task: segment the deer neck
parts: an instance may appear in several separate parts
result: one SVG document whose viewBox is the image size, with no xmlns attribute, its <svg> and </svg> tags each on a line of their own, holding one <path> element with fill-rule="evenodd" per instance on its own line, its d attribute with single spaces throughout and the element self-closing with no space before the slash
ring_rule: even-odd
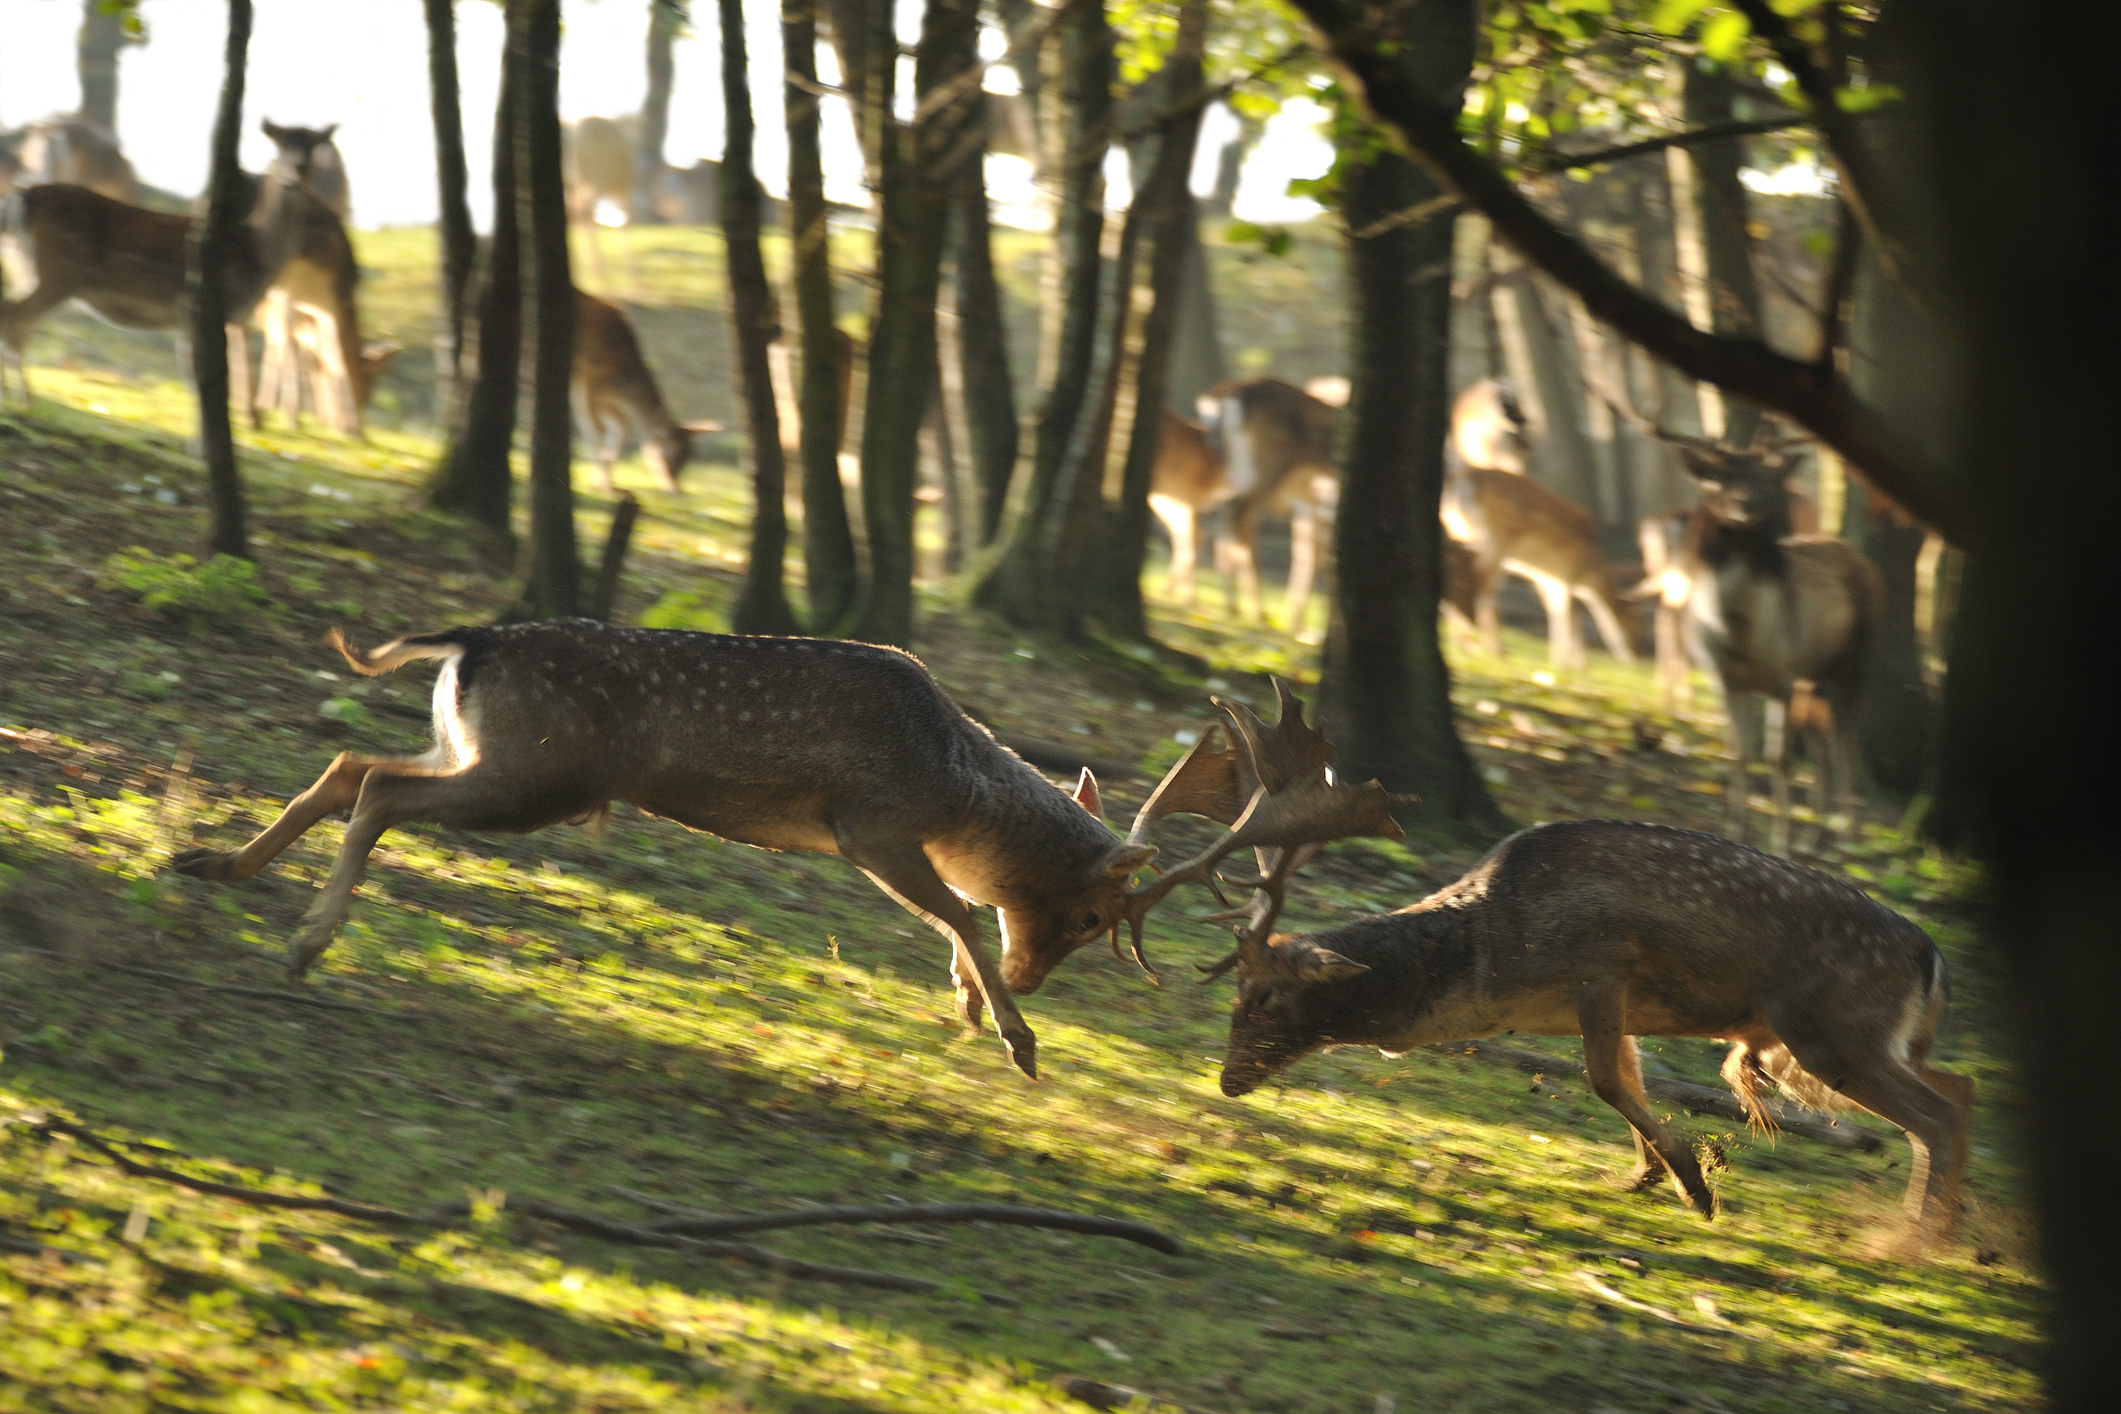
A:
<svg viewBox="0 0 2121 1414">
<path fill-rule="evenodd" d="M 1337 1044 L 1374 1045 L 1395 1054 L 1423 1044 L 1493 1033 L 1495 1003 L 1481 983 L 1483 950 L 1476 925 L 1477 905 L 1433 907 L 1434 897 L 1400 912 L 1366 918 L 1314 937 L 1314 942 L 1370 969 L 1361 979 L 1321 994 L 1318 1004 L 1330 1012 L 1310 1019 Z"/>
<path fill-rule="evenodd" d="M 250 311 L 277 280 L 300 246 L 305 222 L 316 202 L 303 188 L 269 171 L 261 181 L 258 197 L 244 225 L 254 253 L 254 264 L 243 272 L 243 280 L 229 282 L 230 321 L 247 318 Z"/>
</svg>

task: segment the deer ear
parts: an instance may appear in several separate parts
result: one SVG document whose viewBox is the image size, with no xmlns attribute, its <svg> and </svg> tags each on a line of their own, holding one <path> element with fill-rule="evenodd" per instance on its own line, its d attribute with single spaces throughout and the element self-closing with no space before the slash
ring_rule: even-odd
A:
<svg viewBox="0 0 2121 1414">
<path fill-rule="evenodd" d="M 1356 963 L 1333 951 L 1323 948 L 1310 950 L 1300 963 L 1300 975 L 1306 982 L 1322 982 L 1342 980 L 1366 973 L 1371 970 L 1368 966 Z"/>
<path fill-rule="evenodd" d="M 1122 845 L 1107 857 L 1104 870 L 1106 877 L 1121 880 L 1127 879 L 1148 865 L 1158 853 L 1157 847 L 1152 845 Z"/>
<path fill-rule="evenodd" d="M 1089 767 L 1083 767 L 1072 798 L 1092 815 L 1100 820 L 1104 818 L 1100 794 L 1094 774 Z"/>
</svg>

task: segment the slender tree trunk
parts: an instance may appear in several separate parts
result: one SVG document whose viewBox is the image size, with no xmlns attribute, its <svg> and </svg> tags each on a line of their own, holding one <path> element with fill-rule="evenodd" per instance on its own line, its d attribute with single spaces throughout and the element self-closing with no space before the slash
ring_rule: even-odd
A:
<svg viewBox="0 0 2121 1414">
<path fill-rule="evenodd" d="M 428 501 L 434 508 L 463 514 L 497 533 L 504 541 L 511 540 L 512 450 L 518 414 L 523 328 L 522 243 L 519 225 L 517 134 L 522 86 L 521 71 L 512 47 L 505 52 L 496 117 L 492 164 L 494 227 L 477 270 L 475 316 L 470 326 L 449 417 L 450 441 L 428 487 Z"/>
<path fill-rule="evenodd" d="M 798 628 L 785 596 L 783 566 L 787 539 L 784 456 L 772 386 L 768 348 L 778 331 L 778 315 L 762 259 L 759 240 L 762 195 L 753 167 L 754 124 L 748 80 L 742 0 L 718 0 L 726 140 L 720 171 L 720 203 L 737 355 L 753 471 L 754 504 L 747 571 L 732 617 L 732 630 L 744 634 L 792 635 Z"/>
<path fill-rule="evenodd" d="M 1045 150 L 1042 100 L 1044 80 L 1044 46 L 1033 46 L 1017 52 L 1011 62 L 1018 79 L 1022 97 L 1031 115 L 1034 152 L 1042 154 Z M 995 0 L 995 16 L 1013 48 L 1031 26 L 1043 19 L 1043 8 L 1034 0 Z M 1044 170 L 1035 170 L 1035 178 L 1044 180 Z M 1034 169 L 1042 165 L 1034 160 Z"/>
<path fill-rule="evenodd" d="M 879 223 L 880 271 L 878 314 L 871 340 L 862 454 L 863 509 L 870 552 L 870 576 L 857 633 L 867 641 L 907 646 L 912 637 L 915 497 L 919 433 L 936 367 L 935 309 L 949 195 L 962 163 L 979 150 L 974 85 L 947 99 L 937 92 L 976 63 L 977 11 L 975 0 L 927 0 L 916 64 L 916 116 L 911 126 L 897 125 L 882 145 L 882 212 Z"/>
<path fill-rule="evenodd" d="M 435 341 L 434 407 L 438 421 L 446 420 L 454 406 L 456 384 L 461 372 L 471 280 L 476 259 L 476 240 L 467 200 L 468 180 L 456 55 L 455 0 L 424 0 L 428 39 L 429 68 L 439 196 L 440 312 Z"/>
<path fill-rule="evenodd" d="M 106 6 L 106 0 L 83 0 L 83 20 L 77 35 L 77 69 L 81 94 L 79 117 L 115 135 L 121 50 L 134 41 L 126 34 L 124 14 Z"/>
<path fill-rule="evenodd" d="M 890 96 L 894 88 L 897 46 L 892 0 L 822 0 L 829 23 L 830 37 L 841 70 L 841 86 L 848 98 L 853 124 L 864 156 L 865 176 L 870 190 L 881 199 L 882 181 L 880 144 L 891 121 Z"/>
<path fill-rule="evenodd" d="M 629 219 L 632 224 L 661 224 L 655 204 L 664 166 L 664 151 L 674 76 L 674 42 L 685 15 L 681 0 L 649 0 L 650 11 L 646 50 L 646 89 L 641 110 L 635 169 L 635 187 L 631 197 Z"/>
<path fill-rule="evenodd" d="M 962 398 L 973 477 L 978 493 L 977 523 L 979 547 L 992 543 L 999 534 L 1018 453 L 1019 427 L 1001 294 L 992 259 L 990 214 L 981 161 L 976 154 L 960 175 L 953 198 L 954 280 L 958 322 Z"/>
<path fill-rule="evenodd" d="M 1196 202 L 1186 222 L 1186 249 L 1180 281 L 1181 289 L 1165 404 L 1186 418 L 1197 418 L 1197 397 L 1227 377 L 1219 326 L 1218 308 L 1207 255 L 1200 233 L 1200 209 Z"/>
<path fill-rule="evenodd" d="M 522 236 L 533 376 L 530 442 L 531 525 L 525 599 L 534 618 L 568 617 L 578 612 L 581 574 L 577 551 L 571 471 L 572 410 L 570 402 L 575 294 L 570 273 L 559 117 L 557 112 L 560 23 L 560 0 L 513 0 L 511 42 L 520 63 L 522 101 L 518 115 L 518 223 Z"/>
<path fill-rule="evenodd" d="M 1022 625 L 1051 629 L 1062 628 L 1067 604 L 1057 577 L 1070 523 L 1061 478 L 1075 430 L 1089 397 L 1097 342 L 1105 222 L 1103 160 L 1109 140 L 1115 43 L 1101 0 L 1087 0 L 1060 22 L 1056 64 L 1063 78 L 1063 113 L 1047 120 L 1059 125 L 1060 195 L 1055 243 L 1059 253 L 1061 297 L 1051 380 L 1036 418 L 1031 474 L 1022 513 L 1008 533 L 1010 543 L 979 592 L 980 602 Z"/>
<path fill-rule="evenodd" d="M 1743 138 L 1728 138 L 1671 150 L 1693 164 L 1713 329 L 1715 333 L 1758 337 L 1762 328 L 1761 299 L 1753 267 L 1748 233 L 1748 194 L 1738 176 L 1743 162 Z M 1685 63 L 1682 114 L 1689 128 L 1729 123 L 1733 118 L 1734 85 L 1728 70 Z M 1759 422 L 1759 408 L 1742 400 L 1726 398 L 1724 438 L 1734 446 L 1749 446 Z"/>
<path fill-rule="evenodd" d="M 1438 632 L 1438 601 L 1442 578 L 1440 508 L 1449 420 L 1448 351 L 1454 218 L 1448 212 L 1350 243 L 1353 389 L 1345 426 L 1343 486 L 1335 528 L 1336 560 L 1319 719 L 1338 746 L 1340 776 L 1357 782 L 1375 777 L 1393 791 L 1420 795 L 1400 812 L 1403 819 L 1463 823 L 1494 831 L 1505 824 L 1456 732 Z M 1401 41 L 1400 58 L 1432 92 L 1453 92 L 1471 68 L 1474 29 L 1472 0 L 1428 0 L 1411 12 L 1379 17 L 1388 38 Z M 1434 198 L 1441 190 L 1425 172 L 1380 143 L 1372 160 L 1351 165 L 1344 179 L 1344 216 L 1350 231 L 1362 231 L 1385 216 Z"/>
<path fill-rule="evenodd" d="M 789 218 L 793 241 L 793 282 L 801 335 L 800 450 L 806 583 L 812 632 L 825 634 L 843 631 L 853 610 L 858 589 L 858 566 L 838 463 L 845 418 L 838 375 L 842 337 L 835 323 L 820 143 L 819 98 L 816 90 L 816 0 L 787 0 L 783 12 L 783 45 L 788 78 L 784 96 L 789 149 Z"/>
<path fill-rule="evenodd" d="M 1118 501 L 1108 524 L 1106 563 L 1094 589 L 1094 613 L 1109 633 L 1140 641 L 1149 637 L 1140 584 L 1149 528 L 1149 501 L 1182 302 L 1187 259 L 1198 255 L 1194 203 L 1189 184 L 1200 123 L 1199 97 L 1207 17 L 1205 0 L 1185 0 L 1180 9 L 1174 46 L 1165 59 L 1159 97 L 1169 115 L 1160 125 L 1155 158 L 1135 196 L 1134 208 L 1142 214 L 1142 233 L 1151 246 L 1149 281 L 1151 307 L 1142 326 L 1132 419 Z"/>
<path fill-rule="evenodd" d="M 1205 201 L 1206 209 L 1215 215 L 1227 218 L 1231 215 L 1245 162 L 1264 133 L 1264 124 L 1261 120 L 1235 113 L 1239 128 L 1239 133 L 1218 152 L 1215 183 L 1211 194 Z"/>
<path fill-rule="evenodd" d="M 242 237 L 239 204 L 243 183 L 238 158 L 252 17 L 252 0 L 229 0 L 224 77 L 213 133 L 207 207 L 204 217 L 193 223 L 187 255 L 191 354 L 199 408 L 201 452 L 208 478 L 211 508 L 209 553 L 249 559 L 243 486 L 236 462 L 230 413 L 228 339 L 229 293 L 225 276 L 237 243 Z"/>
</svg>

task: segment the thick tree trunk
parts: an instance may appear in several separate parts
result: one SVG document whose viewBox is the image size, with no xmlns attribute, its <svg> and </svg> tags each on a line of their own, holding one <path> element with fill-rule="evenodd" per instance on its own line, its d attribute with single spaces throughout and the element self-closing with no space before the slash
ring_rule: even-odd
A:
<svg viewBox="0 0 2121 1414">
<path fill-rule="evenodd" d="M 1442 575 L 1440 507 L 1450 403 L 1447 370 L 1454 218 L 1447 213 L 1350 243 L 1353 389 L 1343 442 L 1343 486 L 1335 531 L 1336 561 L 1319 716 L 1338 749 L 1338 773 L 1347 780 L 1380 779 L 1388 789 L 1421 797 L 1401 810 L 1402 819 L 1465 823 L 1495 831 L 1505 824 L 1457 734 L 1437 626 Z M 1469 71 L 1473 49 L 1472 0 L 1428 0 L 1403 18 L 1379 16 L 1388 38 L 1403 41 L 1396 62 L 1411 68 L 1431 92 L 1451 92 Z M 1351 165 L 1344 180 L 1344 217 L 1351 232 L 1438 195 L 1440 188 L 1428 174 L 1380 144 L 1372 161 Z"/>
<path fill-rule="evenodd" d="M 1090 608 L 1107 632 L 1140 641 L 1149 637 L 1140 584 L 1149 528 L 1149 502 L 1181 309 L 1187 260 L 1198 257 L 1194 201 L 1188 184 L 1199 132 L 1203 53 L 1207 20 L 1205 0 L 1185 0 L 1180 9 L 1174 46 L 1165 59 L 1158 96 L 1169 115 L 1159 126 L 1155 157 L 1135 195 L 1130 225 L 1139 213 L 1142 236 L 1150 245 L 1149 278 L 1150 308 L 1142 324 L 1131 419 L 1117 504 L 1107 519 L 1105 552 L 1097 583 L 1091 586 Z"/>
<path fill-rule="evenodd" d="M 477 272 L 475 317 L 471 322 L 449 415 L 450 441 L 426 492 L 432 507 L 465 515 L 510 540 L 512 485 L 511 453 L 518 413 L 523 327 L 522 244 L 518 217 L 517 140 L 522 84 L 520 69 L 511 50 L 505 56 L 496 116 L 492 165 L 494 225 Z"/>
<path fill-rule="evenodd" d="M 513 0 L 510 41 L 520 67 L 522 103 L 518 115 L 518 224 L 522 233 L 533 375 L 530 441 L 531 528 L 524 600 L 534 618 L 567 617 L 579 611 L 580 582 L 571 476 L 572 412 L 570 402 L 575 294 L 570 272 L 557 98 L 560 32 L 560 0 Z"/>
<path fill-rule="evenodd" d="M 116 113 L 121 52 L 132 41 L 125 31 L 123 14 L 114 8 L 106 8 L 107 0 L 83 0 L 83 20 L 77 35 L 77 69 L 81 94 L 78 116 L 114 135 L 117 131 Z"/>
<path fill-rule="evenodd" d="M 684 6 L 677 0 L 649 0 L 650 12 L 646 49 L 646 89 L 641 110 L 635 168 L 635 189 L 631 196 L 629 219 L 632 224 L 660 224 L 661 218 L 656 209 L 656 195 L 662 178 L 669 112 L 674 78 L 674 41 L 684 17 Z"/>
<path fill-rule="evenodd" d="M 787 537 L 783 451 L 772 387 L 768 348 L 778 331 L 779 319 L 761 255 L 759 239 L 762 197 L 753 166 L 754 126 L 747 72 L 747 51 L 741 0 L 719 0 L 722 76 L 726 121 L 725 149 L 720 168 L 720 203 L 738 364 L 753 471 L 754 507 L 746 576 L 731 618 L 736 633 L 788 635 L 798 630 L 785 596 L 783 566 Z"/>
<path fill-rule="evenodd" d="M 800 458 L 806 585 L 812 631 L 823 635 L 845 630 L 858 593 L 858 565 L 838 463 L 845 418 L 838 375 L 841 337 L 835 322 L 821 156 L 816 60 L 818 0 L 788 0 L 783 11 L 783 44 L 787 74 L 785 106 L 789 148 L 789 217 L 793 243 L 793 281 L 801 341 L 800 391 Z"/>
<path fill-rule="evenodd" d="M 914 514 L 919 435 L 936 368 L 935 311 L 950 190 L 968 153 L 977 153 L 979 136 L 973 126 L 976 88 L 968 87 L 951 99 L 937 99 L 937 91 L 977 62 L 977 9 L 975 0 L 927 0 L 916 64 L 916 118 L 910 126 L 894 125 L 883 144 L 878 314 L 871 339 L 862 450 L 863 513 L 870 553 L 870 573 L 857 634 L 866 641 L 906 646 L 911 643 L 913 614 Z"/>
<path fill-rule="evenodd" d="M 1087 0 L 1061 22 L 1055 64 L 1063 79 L 1063 114 L 1047 118 L 1060 132 L 1052 146 L 1062 157 L 1055 243 L 1060 267 L 1059 319 L 1053 321 L 1052 377 L 1036 417 L 1031 473 L 1021 514 L 1008 531 L 1008 547 L 981 588 L 980 601 L 1022 626 L 1065 629 L 1070 587 L 1058 581 L 1070 523 L 1061 478 L 1078 422 L 1089 399 L 1097 341 L 1105 222 L 1103 160 L 1109 139 L 1115 42 L 1101 0 Z"/>
<path fill-rule="evenodd" d="M 980 161 L 975 157 L 960 176 L 953 199 L 954 271 L 963 409 L 977 498 L 978 546 L 991 544 L 999 533 L 1018 452 L 1019 428 L 1001 293 L 993 265 L 988 200 Z"/>
<path fill-rule="evenodd" d="M 1217 303 L 1206 253 L 1200 234 L 1198 203 L 1186 222 L 1186 250 L 1183 265 L 1177 323 L 1165 398 L 1166 405 L 1186 418 L 1197 418 L 1197 397 L 1227 377 L 1219 326 Z"/>
<path fill-rule="evenodd" d="M 1743 138 L 1728 138 L 1670 150 L 1682 161 L 1690 161 L 1694 170 L 1694 197 L 1698 210 L 1713 331 L 1723 334 L 1758 338 L 1762 330 L 1761 299 L 1753 267 L 1748 233 L 1748 194 L 1738 176 L 1743 162 Z M 1728 70 L 1686 62 L 1682 101 L 1684 121 L 1689 128 L 1731 123 L 1735 87 Z M 1735 397 L 1726 399 L 1724 438 L 1734 446 L 1750 446 L 1761 415 L 1757 406 Z"/>
<path fill-rule="evenodd" d="M 191 354 L 199 409 L 199 441 L 209 485 L 211 512 L 208 552 L 249 559 L 243 486 L 235 458 L 230 411 L 228 336 L 229 295 L 225 275 L 244 215 L 239 206 L 243 184 L 238 161 L 252 15 L 252 0 L 229 0 L 224 77 L 212 138 L 212 153 L 205 216 L 193 224 L 187 256 Z"/>
<path fill-rule="evenodd" d="M 437 421 L 445 424 L 455 403 L 455 389 L 461 372 L 471 280 L 476 258 L 476 240 L 467 200 L 468 175 L 462 125 L 453 0 L 424 0 L 427 28 L 430 83 L 439 195 L 440 312 L 435 339 L 434 407 Z"/>
</svg>

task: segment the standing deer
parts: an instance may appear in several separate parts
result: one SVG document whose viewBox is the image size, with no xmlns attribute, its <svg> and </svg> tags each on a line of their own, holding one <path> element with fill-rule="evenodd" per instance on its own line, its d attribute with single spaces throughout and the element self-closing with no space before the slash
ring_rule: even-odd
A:
<svg viewBox="0 0 2121 1414">
<path fill-rule="evenodd" d="M 1196 401 L 1206 433 L 1223 467 L 1227 491 L 1222 500 L 1230 531 L 1227 551 L 1243 617 L 1254 624 L 1262 619 L 1255 557 L 1258 525 L 1264 516 L 1288 516 L 1291 529 L 1291 558 L 1285 600 L 1285 616 L 1292 633 L 1301 628 L 1318 562 L 1320 525 L 1330 524 L 1340 485 L 1333 452 L 1338 409 L 1305 391 L 1278 379 L 1264 378 L 1238 383 L 1222 383 Z"/>
<path fill-rule="evenodd" d="M 1237 969 L 1238 986 L 1220 1084 L 1226 1096 L 1242 1097 L 1311 1052 L 1342 1045 L 1377 1046 L 1385 1055 L 1509 1031 L 1584 1038 L 1585 1067 L 1595 1092 L 1630 1122 L 1639 1163 L 1627 1182 L 1646 1187 L 1665 1177 L 1704 1218 L 1716 1205 L 1691 1151 L 1657 1119 L 1643 1090 L 1634 1036 L 1703 1036 L 1734 1042 L 1722 1073 L 1759 1127 L 1772 1127 L 1756 1091 L 1763 1077 L 1807 1107 L 1859 1107 L 1904 1129 L 1914 1154 L 1903 1208 L 1916 1233 L 1943 1237 L 1954 1223 L 1967 1152 L 1972 1083 L 1929 1064 L 1948 994 L 1945 961 L 1923 931 L 1842 879 L 1721 838 L 1654 825 L 1597 820 L 1538 826 L 1507 838 L 1460 880 L 1410 907 L 1302 937 L 1272 934 L 1286 878 L 1262 880 L 1233 952 L 1210 973 Z"/>
<path fill-rule="evenodd" d="M 221 881 L 247 880 L 326 815 L 352 810 L 332 872 L 289 950 L 289 970 L 299 978 L 327 949 L 382 834 L 406 822 L 521 833 L 601 814 L 613 800 L 755 847 L 842 855 L 950 940 L 959 1016 L 976 1027 L 985 1007 L 1016 1065 L 1036 1077 L 1035 1039 L 1010 994 L 1030 994 L 1067 954 L 1129 923 L 1145 970 L 1138 929 L 1149 908 L 1180 882 L 1205 879 L 1213 861 L 1173 871 L 1138 891 L 1128 883 L 1157 851 L 1107 830 L 1095 779 L 1085 770 L 1071 799 L 951 703 L 916 659 L 896 650 L 836 641 L 620 628 L 593 620 L 572 619 L 406 636 L 363 654 L 334 630 L 332 641 L 355 671 L 373 677 L 418 660 L 437 660 L 433 748 L 418 757 L 382 758 L 344 753 L 264 831 L 238 850 L 189 850 L 174 862 L 181 872 Z M 1314 801 L 1383 793 L 1277 778 L 1270 770 L 1238 845 L 1336 838 Z M 1003 944 L 999 967 L 982 949 L 971 905 L 996 907 Z"/>
<path fill-rule="evenodd" d="M 1727 827 L 1735 839 L 1744 839 L 1753 740 L 1745 698 L 1764 699 L 1760 753 L 1770 777 L 1775 816 L 1770 847 L 1778 854 L 1790 848 L 1791 812 L 1787 757 L 1790 732 L 1802 729 L 1812 734 L 1818 782 L 1812 805 L 1823 822 L 1837 797 L 1845 815 L 1855 813 L 1855 735 L 1868 644 L 1885 607 L 1882 575 L 1859 551 L 1834 537 L 1792 534 L 1790 497 L 1775 456 L 1681 446 L 1681 456 L 1704 490 L 1690 514 L 1683 547 L 1686 629 L 1714 667 L 1725 697 L 1732 762 L 1727 788 Z"/>
<path fill-rule="evenodd" d="M 1200 519 L 1230 495 L 1226 470 L 1205 428 L 1167 409 L 1163 410 L 1149 505 L 1163 526 L 1171 544 L 1169 587 L 1172 594 L 1189 607 L 1196 602 L 1195 570 L 1200 556 Z"/>
<path fill-rule="evenodd" d="M 1579 599 L 1586 607 L 1609 653 L 1621 663 L 1632 663 L 1633 653 L 1614 606 L 1621 601 L 1611 568 L 1602 557 L 1593 520 L 1584 509 L 1520 474 L 1474 468 L 1453 474 L 1446 483 L 1440 510 L 1446 534 L 1472 551 L 1474 557 L 1476 620 L 1489 653 L 1501 654 L 1498 597 L 1501 575 L 1509 572 L 1530 581 L 1539 594 L 1548 619 L 1549 661 L 1558 671 L 1577 671 L 1585 664 L 1572 604 Z"/>
<path fill-rule="evenodd" d="M 1526 419 L 1513 386 L 1505 379 L 1485 378 L 1468 385 L 1453 402 L 1450 448 L 1465 468 L 1492 470 L 1523 474 L 1527 467 Z"/>
<path fill-rule="evenodd" d="M 645 363 L 633 325 L 622 309 L 578 289 L 572 373 L 572 394 L 576 417 L 597 464 L 600 489 L 608 494 L 613 488 L 612 471 L 630 431 L 638 434 L 644 460 L 668 491 L 679 490 L 678 478 L 690 455 L 692 434 L 721 431 L 716 421 L 679 422 L 670 416 L 652 372 Z"/>
<path fill-rule="evenodd" d="M 4 395 L 7 367 L 13 366 L 25 401 L 29 396 L 22 355 L 40 317 L 69 299 L 79 299 L 101 318 L 126 329 L 186 329 L 186 262 L 192 218 L 133 207 L 77 185 L 43 185 L 16 192 L 6 206 L 5 231 L 36 283 L 0 317 L 0 395 Z M 257 200 L 228 248 L 223 276 L 228 299 L 231 370 L 238 406 L 248 406 L 248 356 L 242 323 L 286 265 L 317 202 L 305 188 L 313 147 L 294 131 L 265 124 L 279 151 L 261 181 Z"/>
</svg>

